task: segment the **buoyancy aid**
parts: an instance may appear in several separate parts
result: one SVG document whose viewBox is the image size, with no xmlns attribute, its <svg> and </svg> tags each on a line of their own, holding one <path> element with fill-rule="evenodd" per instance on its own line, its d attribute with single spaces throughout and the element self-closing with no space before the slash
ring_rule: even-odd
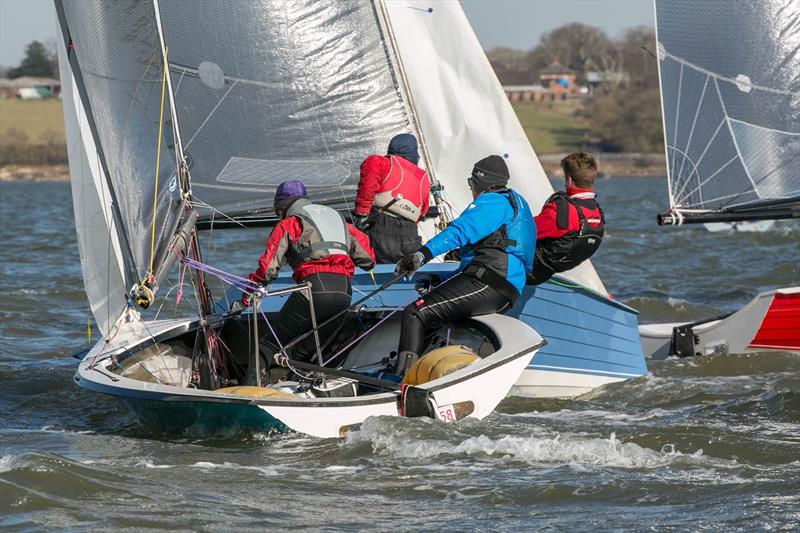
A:
<svg viewBox="0 0 800 533">
<path fill-rule="evenodd" d="M 570 198 L 563 190 L 553 194 L 545 203 L 556 202 L 556 225 L 563 230 L 569 227 L 569 209 L 571 204 L 575 209 L 579 219 L 579 229 L 568 232 L 557 238 L 549 238 L 540 240 L 537 244 L 536 251 L 536 260 L 554 272 L 563 272 L 575 267 L 595 253 L 601 244 L 604 234 L 604 227 L 605 221 L 603 212 L 599 205 L 594 198 Z M 599 221 L 589 221 L 586 216 L 586 212 L 599 212 Z"/>
<path fill-rule="evenodd" d="M 349 255 L 348 234 L 346 223 L 340 213 L 330 207 L 314 204 L 306 199 L 298 199 L 287 209 L 286 216 L 295 216 L 301 219 L 303 223 L 303 230 L 300 236 L 287 252 L 287 261 L 294 270 L 300 263 L 337 254 Z"/>
<path fill-rule="evenodd" d="M 401 157 L 394 155 L 389 155 L 389 170 L 381 182 L 380 188 L 374 197 L 373 206 L 380 209 L 396 199 L 398 200 L 387 208 L 385 212 L 416 222 L 420 219 L 424 199 L 429 195 L 430 185 L 427 172 Z"/>
<path fill-rule="evenodd" d="M 502 196 L 510 203 L 513 213 L 512 219 L 468 249 L 462 251 L 462 265 L 465 265 L 465 272 L 473 275 L 502 292 L 506 292 L 512 300 L 521 292 L 525 283 L 526 273 L 532 269 L 536 236 L 536 232 L 530 208 L 522 197 L 510 189 L 492 191 Z"/>
</svg>

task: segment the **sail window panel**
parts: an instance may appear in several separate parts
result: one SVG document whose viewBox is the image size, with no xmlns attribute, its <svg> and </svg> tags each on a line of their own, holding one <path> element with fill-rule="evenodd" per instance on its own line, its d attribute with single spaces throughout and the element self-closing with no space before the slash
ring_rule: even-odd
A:
<svg viewBox="0 0 800 533">
<path fill-rule="evenodd" d="M 777 199 L 800 195 L 800 183 L 797 178 L 800 174 L 800 133 L 794 134 L 761 127 L 746 123 L 732 120 L 731 127 L 749 174 L 755 185 L 760 199 Z"/>
<path fill-rule="evenodd" d="M 729 117 L 739 121 L 781 131 L 800 133 L 800 84 L 792 90 L 776 89 L 783 92 L 773 92 L 756 87 L 752 88 L 724 80 L 719 80 L 719 92 Z M 796 59 L 800 64 L 800 50 Z"/>
<path fill-rule="evenodd" d="M 313 200 L 346 205 L 353 196 L 359 179 L 359 164 L 370 153 L 384 153 L 391 136 L 411 130 L 409 118 L 397 88 L 372 4 L 367 2 L 253 1 L 202 2 L 189 14 L 181 1 L 161 0 L 161 12 L 173 76 L 176 81 L 176 101 L 185 147 L 193 163 L 190 169 L 195 196 L 222 211 L 233 212 L 270 208 L 275 185 L 290 178 L 305 181 Z M 221 72 L 223 82 L 203 80 L 204 72 L 216 80 Z"/>
<path fill-rule="evenodd" d="M 124 231 L 129 242 L 138 276 L 144 276 L 150 265 L 150 239 L 155 181 L 155 169 L 161 97 L 162 59 L 152 3 L 120 0 L 115 2 L 88 1 L 63 3 L 64 13 L 85 90 L 90 106 L 90 116 L 98 132 L 100 148 L 106 160 L 124 226 L 117 231 Z M 169 105 L 165 103 L 165 116 L 160 165 L 158 171 L 160 185 L 156 205 L 156 223 L 157 245 L 172 226 L 177 214 L 177 195 L 169 190 L 168 184 L 175 171 L 174 141 L 169 119 Z"/>
</svg>

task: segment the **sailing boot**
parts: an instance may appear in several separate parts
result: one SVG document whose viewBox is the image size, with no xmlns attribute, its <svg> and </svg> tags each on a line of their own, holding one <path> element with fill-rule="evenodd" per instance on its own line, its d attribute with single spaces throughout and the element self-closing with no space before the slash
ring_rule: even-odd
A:
<svg viewBox="0 0 800 533">
<path fill-rule="evenodd" d="M 400 376 L 404 376 L 413 363 L 418 359 L 419 359 L 419 355 L 415 352 L 411 351 L 400 351 L 397 357 L 396 368 L 395 373 Z"/>
<path fill-rule="evenodd" d="M 242 380 L 242 386 L 257 386 L 257 381 L 256 376 L 257 376 L 255 364 L 250 364 Z M 261 385 L 266 386 L 269 382 L 268 368 L 269 368 L 267 360 L 263 355 L 260 355 L 260 363 Z"/>
</svg>

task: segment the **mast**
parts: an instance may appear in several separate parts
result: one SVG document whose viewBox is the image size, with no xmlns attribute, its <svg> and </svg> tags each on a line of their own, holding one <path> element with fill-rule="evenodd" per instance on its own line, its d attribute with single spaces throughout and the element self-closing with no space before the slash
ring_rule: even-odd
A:
<svg viewBox="0 0 800 533">
<path fill-rule="evenodd" d="M 161 19 L 159 0 L 152 0 L 153 7 L 170 107 L 170 113 L 175 144 L 176 158 L 176 172 L 181 189 L 182 200 L 178 209 L 179 215 L 175 221 L 170 233 L 170 240 L 163 252 L 163 256 L 155 263 L 153 268 L 142 281 L 133 288 L 132 295 L 136 304 L 145 309 L 151 305 L 159 285 L 171 270 L 175 262 L 192 251 L 200 258 L 200 247 L 196 237 L 195 226 L 199 213 L 191 206 L 191 182 L 183 147 L 170 72 L 167 49 Z M 202 274 L 198 271 L 197 276 L 200 303 L 203 314 L 209 314 L 213 311 L 206 295 L 207 291 Z"/>
<path fill-rule="evenodd" d="M 159 0 L 153 0 L 153 4 L 157 29 L 158 33 L 167 86 L 167 90 L 169 98 L 172 124 L 175 139 L 176 159 L 176 165 L 182 192 L 185 198 L 191 198 L 191 192 L 190 182 L 188 174 L 188 166 L 186 162 L 175 102 L 170 69 L 168 59 L 167 51 L 162 24 Z"/>
<path fill-rule="evenodd" d="M 438 179 L 430 156 L 426 137 L 417 114 L 413 96 L 409 88 L 409 83 L 407 78 L 390 19 L 384 5 L 384 0 L 375 0 L 377 14 L 380 22 L 379 27 L 385 31 L 386 37 L 385 41 L 391 49 L 391 53 L 387 48 L 387 55 L 390 61 L 396 68 L 398 86 L 404 97 L 412 124 L 419 138 L 419 144 L 422 150 L 431 182 L 430 190 L 439 211 L 440 229 L 443 229 L 447 222 L 445 215 L 448 211 L 443 201 L 442 194 L 444 187 Z"/>
</svg>

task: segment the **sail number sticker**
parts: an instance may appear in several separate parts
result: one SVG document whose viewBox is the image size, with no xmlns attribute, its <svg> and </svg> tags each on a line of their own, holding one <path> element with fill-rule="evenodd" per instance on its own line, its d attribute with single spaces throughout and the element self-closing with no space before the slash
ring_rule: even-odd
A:
<svg viewBox="0 0 800 533">
<path fill-rule="evenodd" d="M 453 404 L 438 407 L 437 411 L 437 418 L 445 422 L 452 422 L 456 421 L 455 409 Z"/>
</svg>

